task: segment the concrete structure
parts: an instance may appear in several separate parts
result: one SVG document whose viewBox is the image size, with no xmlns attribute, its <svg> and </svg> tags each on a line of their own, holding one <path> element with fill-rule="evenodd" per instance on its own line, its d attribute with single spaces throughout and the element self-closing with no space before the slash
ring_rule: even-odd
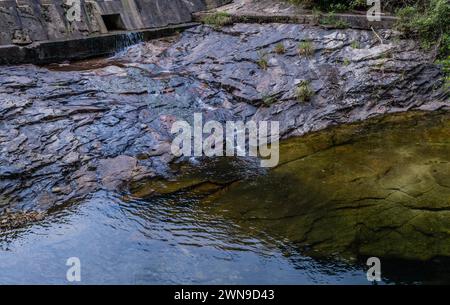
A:
<svg viewBox="0 0 450 305">
<path fill-rule="evenodd" d="M 231 1 L 229 0 L 0 0 L 0 45 L 14 44 L 19 45 L 27 45 L 34 42 L 75 39 L 122 30 L 133 31 L 189 22 L 191 21 L 191 13 L 216 7 Z"/>
<path fill-rule="evenodd" d="M 387 29 L 392 28 L 397 20 L 397 18 L 388 14 L 381 12 L 380 20 L 374 21 L 368 20 L 366 11 L 353 12 L 345 14 L 337 13 L 330 14 L 325 12 L 314 12 L 310 9 L 306 9 L 301 5 L 296 5 L 288 1 L 260 0 L 234 0 L 229 4 L 218 7 L 207 12 L 202 12 L 194 13 L 194 20 L 200 21 L 205 15 L 210 14 L 216 11 L 220 12 L 224 12 L 230 15 L 234 23 L 285 23 L 304 24 L 319 25 L 323 27 L 333 28 L 336 24 L 342 27 L 343 24 L 355 29 Z"/>
<path fill-rule="evenodd" d="M 70 60 L 79 60 L 92 57 L 107 56 L 136 43 L 140 42 L 172 35 L 187 28 L 199 25 L 196 23 L 184 23 L 177 25 L 172 25 L 163 27 L 132 31 L 119 31 L 112 33 L 60 40 L 51 40 L 35 42 L 29 46 L 9 45 L 0 45 L 0 65 L 23 64 L 45 64 Z"/>
</svg>

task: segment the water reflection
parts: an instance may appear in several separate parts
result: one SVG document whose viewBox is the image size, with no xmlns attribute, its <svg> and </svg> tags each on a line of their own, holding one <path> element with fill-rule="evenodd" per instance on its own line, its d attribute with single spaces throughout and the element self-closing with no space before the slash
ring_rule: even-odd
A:
<svg viewBox="0 0 450 305">
<path fill-rule="evenodd" d="M 145 201 L 137 200 L 123 201 L 121 196 L 99 191 L 91 200 L 57 212 L 39 224 L 19 230 L 1 233 L 2 249 L 0 253 L 1 283 L 65 283 L 65 261 L 68 257 L 77 256 L 82 260 L 82 283 L 211 283 L 288 283 L 365 282 L 362 270 L 349 266 L 336 270 L 336 265 L 327 266 L 297 254 L 281 241 L 276 241 L 268 237 L 263 238 L 242 233 L 237 226 L 228 220 L 213 217 L 200 208 L 196 197 L 172 196 Z"/>
</svg>

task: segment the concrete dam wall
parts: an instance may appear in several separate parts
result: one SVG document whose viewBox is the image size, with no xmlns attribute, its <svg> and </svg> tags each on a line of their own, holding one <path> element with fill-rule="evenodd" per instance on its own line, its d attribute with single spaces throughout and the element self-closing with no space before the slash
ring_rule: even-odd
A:
<svg viewBox="0 0 450 305">
<path fill-rule="evenodd" d="M 34 42 L 81 38 L 118 31 L 133 31 L 189 22 L 192 18 L 192 13 L 222 5 L 232 1 L 226 0 L 5 0 L 0 0 L 0 46 L 13 44 L 20 45 L 28 45 Z"/>
</svg>

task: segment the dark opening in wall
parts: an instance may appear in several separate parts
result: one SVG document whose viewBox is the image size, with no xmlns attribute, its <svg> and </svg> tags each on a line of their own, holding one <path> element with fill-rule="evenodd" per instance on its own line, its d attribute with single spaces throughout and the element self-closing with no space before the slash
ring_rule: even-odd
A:
<svg viewBox="0 0 450 305">
<path fill-rule="evenodd" d="M 103 15 L 101 16 L 106 27 L 108 31 L 113 31 L 126 30 L 125 26 L 122 20 L 122 18 L 120 14 L 109 14 L 107 15 Z"/>
</svg>

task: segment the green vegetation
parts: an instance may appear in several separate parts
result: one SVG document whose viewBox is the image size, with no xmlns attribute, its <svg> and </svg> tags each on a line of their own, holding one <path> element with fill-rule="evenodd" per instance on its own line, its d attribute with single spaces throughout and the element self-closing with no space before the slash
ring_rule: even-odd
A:
<svg viewBox="0 0 450 305">
<path fill-rule="evenodd" d="M 450 89 L 450 56 L 447 56 L 447 58 L 440 60 L 437 61 L 438 64 L 441 65 L 443 70 L 445 74 L 445 87 L 446 85 L 447 89 Z"/>
<path fill-rule="evenodd" d="M 344 12 L 348 10 L 349 9 L 348 5 L 347 5 L 343 3 L 338 3 L 334 4 L 331 4 L 329 9 L 334 12 Z"/>
<path fill-rule="evenodd" d="M 298 48 L 299 55 L 303 56 L 308 57 L 312 56 L 314 53 L 314 47 L 312 42 L 313 41 L 307 40 L 299 43 Z"/>
<path fill-rule="evenodd" d="M 420 40 L 422 47 L 426 49 L 433 49 L 440 64 L 442 64 L 448 80 L 450 76 L 448 69 L 448 59 L 450 55 L 450 0 L 386 0 L 382 2 L 382 11 L 394 13 L 399 19 L 395 27 L 409 38 Z M 348 24 L 343 20 L 336 16 L 334 12 L 342 12 L 357 9 L 367 9 L 367 5 L 365 0 L 353 0 L 349 1 L 339 0 L 285 0 L 290 3 L 313 9 L 313 14 L 319 18 L 319 23 L 337 28 L 347 28 Z M 360 47 L 355 41 L 351 46 L 356 49 Z M 321 13 L 319 11 L 326 12 L 326 15 L 320 18 Z"/>
<path fill-rule="evenodd" d="M 346 57 L 343 61 L 343 65 L 346 66 L 350 65 L 351 61 L 347 58 Z"/>
<path fill-rule="evenodd" d="M 279 43 L 275 45 L 274 51 L 278 54 L 284 54 L 286 50 L 285 51 L 285 47 L 283 43 Z"/>
<path fill-rule="evenodd" d="M 351 10 L 358 9 L 366 9 L 367 7 L 367 1 L 365 0 L 351 0 L 349 4 L 349 9 L 353 9 Z"/>
<path fill-rule="evenodd" d="M 319 20 L 322 13 L 320 9 L 316 7 L 315 6 L 312 10 L 312 14 L 316 20 Z"/>
<path fill-rule="evenodd" d="M 268 64 L 267 53 L 263 52 L 258 52 L 259 59 L 257 61 L 258 66 L 262 69 L 265 70 L 268 68 Z"/>
<path fill-rule="evenodd" d="M 290 3 L 296 5 L 300 5 L 305 8 L 320 9 L 328 11 L 333 11 L 340 12 L 357 9 L 362 9 L 366 8 L 366 0 L 353 0 L 349 1 L 339 0 L 286 0 Z"/>
<path fill-rule="evenodd" d="M 444 58 L 450 55 L 450 2 L 447 0 L 431 0 L 427 1 L 421 2 L 408 6 L 402 8 L 397 11 L 397 15 L 400 19 L 397 23 L 397 29 L 406 34 L 407 36 L 420 39 L 422 46 L 428 49 L 434 46 L 438 49 L 441 58 Z"/>
<path fill-rule="evenodd" d="M 429 0 L 425 1 L 417 1 L 413 4 L 402 8 L 397 11 L 397 15 L 400 19 L 397 23 L 397 29 L 404 33 L 411 38 L 419 39 L 423 48 L 428 49 L 434 49 L 438 64 L 442 65 L 445 76 L 445 82 L 447 87 L 449 86 L 450 72 L 449 66 L 450 64 L 450 2 L 447 0 Z"/>
<path fill-rule="evenodd" d="M 298 101 L 301 102 L 306 102 L 310 100 L 313 97 L 314 93 L 308 81 L 303 81 L 301 82 L 300 82 L 296 89 L 296 96 Z"/>
<path fill-rule="evenodd" d="M 331 12 L 319 20 L 321 21 L 318 22 L 323 25 L 326 25 L 331 26 L 335 28 L 341 29 L 348 28 L 349 26 L 349 24 L 345 21 L 337 17 L 334 12 Z"/>
<path fill-rule="evenodd" d="M 217 13 L 209 14 L 207 15 L 202 18 L 202 22 L 209 25 L 216 27 L 220 27 L 233 24 L 232 16 L 229 14 L 225 12 L 215 12 Z"/>
<path fill-rule="evenodd" d="M 262 97 L 262 101 L 264 105 L 269 106 L 275 103 L 277 100 L 275 96 L 268 94 L 263 94 Z"/>
<path fill-rule="evenodd" d="M 354 10 L 366 10 L 370 6 L 366 4 L 366 0 L 283 0 L 292 4 L 301 6 L 308 9 L 319 10 L 326 12 L 344 12 Z M 432 4 L 433 0 L 386 0 L 382 1 L 381 0 L 382 10 L 392 13 L 399 9 L 410 7 L 417 7 L 421 9 Z M 443 0 L 442 2 L 447 2 L 449 1 Z"/>
<path fill-rule="evenodd" d="M 351 47 L 354 49 L 360 49 L 360 45 L 358 41 L 354 41 L 351 43 Z"/>
</svg>

